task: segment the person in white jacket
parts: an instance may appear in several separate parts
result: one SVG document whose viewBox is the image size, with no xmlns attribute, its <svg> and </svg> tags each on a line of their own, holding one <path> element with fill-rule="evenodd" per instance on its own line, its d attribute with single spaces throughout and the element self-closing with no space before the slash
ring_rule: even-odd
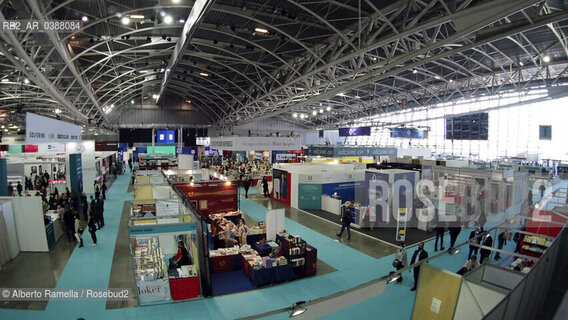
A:
<svg viewBox="0 0 568 320">
<path fill-rule="evenodd" d="M 79 217 L 77 213 L 75 213 L 74 218 L 74 224 L 75 236 L 77 240 L 79 243 L 79 247 L 83 247 L 83 241 L 82 236 L 79 230 Z"/>
</svg>

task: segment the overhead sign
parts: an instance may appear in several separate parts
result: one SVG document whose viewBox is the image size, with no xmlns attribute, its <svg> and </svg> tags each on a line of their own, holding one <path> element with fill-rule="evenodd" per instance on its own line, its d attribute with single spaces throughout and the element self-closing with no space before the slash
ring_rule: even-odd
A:
<svg viewBox="0 0 568 320">
<path fill-rule="evenodd" d="M 354 156 L 397 156 L 397 148 L 364 147 L 326 147 L 310 146 L 308 149 L 308 155 L 315 156 L 335 157 Z"/>
<path fill-rule="evenodd" d="M 38 144 L 38 152 L 41 153 L 65 152 L 65 144 L 59 143 L 52 143 L 50 144 Z"/>
<path fill-rule="evenodd" d="M 295 160 L 296 158 L 296 154 L 287 153 L 285 154 L 276 154 L 276 160 L 279 161 Z"/>
<path fill-rule="evenodd" d="M 256 150 L 260 151 L 285 150 L 296 150 L 301 148 L 301 141 L 299 137 L 230 137 L 228 138 L 211 138 L 211 147 L 217 149 L 228 151 L 243 151 Z"/>
<path fill-rule="evenodd" d="M 26 115 L 26 143 L 36 143 L 59 142 L 78 142 L 82 141 L 82 135 L 80 126 L 38 115 L 28 112 Z"/>
<path fill-rule="evenodd" d="M 353 128 L 340 128 L 339 131 L 339 136 L 370 136 L 371 131 L 371 127 L 355 127 Z"/>
<path fill-rule="evenodd" d="M 394 138 L 406 138 L 423 139 L 424 137 L 424 131 L 422 130 L 417 129 L 413 128 L 393 128 L 391 131 L 391 137 Z"/>
</svg>

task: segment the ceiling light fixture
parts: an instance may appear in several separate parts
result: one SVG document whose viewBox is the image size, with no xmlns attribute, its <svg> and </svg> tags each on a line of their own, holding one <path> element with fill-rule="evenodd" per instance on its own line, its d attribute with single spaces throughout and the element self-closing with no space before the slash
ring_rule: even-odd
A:
<svg viewBox="0 0 568 320">
<path fill-rule="evenodd" d="M 293 117 L 296 118 L 298 117 L 298 114 L 297 113 L 293 113 Z"/>
<path fill-rule="evenodd" d="M 60 114 L 62 112 L 61 109 L 57 108 L 53 111 L 57 114 Z"/>
<path fill-rule="evenodd" d="M 320 108 L 319 113 L 323 113 L 324 111 L 325 110 L 321 109 Z"/>
<path fill-rule="evenodd" d="M 361 97 L 357 95 L 353 98 L 358 99 L 362 98 Z"/>
<path fill-rule="evenodd" d="M 264 34 L 268 34 L 270 32 L 267 29 L 258 27 L 254 29 L 255 32 Z"/>
<path fill-rule="evenodd" d="M 209 74 L 204 72 L 202 72 L 198 73 L 202 76 L 207 77 L 209 76 Z"/>
<path fill-rule="evenodd" d="M 124 25 L 126 25 L 130 23 L 130 18 L 126 16 L 125 16 L 121 18 L 121 23 Z"/>
<path fill-rule="evenodd" d="M 131 100 L 131 104 L 134 104 L 135 103 L 134 100 Z"/>
<path fill-rule="evenodd" d="M 524 62 L 520 61 L 519 64 L 520 66 L 524 66 Z"/>
<path fill-rule="evenodd" d="M 185 20 L 183 19 L 179 19 L 179 23 L 185 23 Z"/>
<path fill-rule="evenodd" d="M 173 18 L 169 15 L 168 15 L 164 17 L 164 22 L 167 24 L 171 24 L 173 22 Z"/>
<path fill-rule="evenodd" d="M 161 11 L 160 14 L 161 17 L 165 17 L 166 15 L 167 14 L 163 11 Z"/>
<path fill-rule="evenodd" d="M 548 63 L 551 61 L 551 60 L 550 56 L 547 55 L 543 57 L 543 62 Z"/>
<path fill-rule="evenodd" d="M 23 83 L 28 84 L 29 84 L 30 80 L 29 82 L 29 79 L 25 78 L 23 79 Z"/>
<path fill-rule="evenodd" d="M 139 73 L 143 74 L 149 72 L 146 70 L 139 70 Z"/>
<path fill-rule="evenodd" d="M 415 74 L 419 72 L 415 69 L 413 69 L 412 73 Z"/>
<path fill-rule="evenodd" d="M 337 94 L 337 95 L 341 97 L 345 97 L 345 93 L 341 93 Z"/>
<path fill-rule="evenodd" d="M 438 80 L 440 79 L 440 77 L 436 75 L 434 78 Z"/>
<path fill-rule="evenodd" d="M 81 20 L 84 22 L 88 22 L 88 20 L 89 20 L 87 16 L 82 16 Z"/>
<path fill-rule="evenodd" d="M 326 109 L 328 112 L 331 111 L 331 107 L 329 105 Z"/>
<path fill-rule="evenodd" d="M 7 78 L 4 78 L 0 81 L 3 82 L 8 82 L 11 81 Z"/>
<path fill-rule="evenodd" d="M 129 16 L 131 17 L 129 18 L 134 19 L 143 19 L 146 17 L 143 15 L 134 14 Z"/>
<path fill-rule="evenodd" d="M 175 4 L 177 4 L 181 1 L 179 0 L 173 0 L 171 1 Z"/>
<path fill-rule="evenodd" d="M 317 115 L 317 111 L 315 109 L 312 113 L 313 116 L 316 116 Z"/>
</svg>

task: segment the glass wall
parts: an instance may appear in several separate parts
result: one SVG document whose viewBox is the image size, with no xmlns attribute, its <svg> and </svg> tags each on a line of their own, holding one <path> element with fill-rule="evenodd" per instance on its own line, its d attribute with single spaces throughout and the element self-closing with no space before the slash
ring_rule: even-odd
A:
<svg viewBox="0 0 568 320">
<path fill-rule="evenodd" d="M 540 99 L 547 96 L 546 90 L 541 90 L 528 95 L 514 95 L 495 97 L 486 97 L 431 107 L 427 110 L 405 111 L 396 112 L 357 121 L 357 126 L 373 125 L 371 136 L 349 137 L 345 140 L 346 144 L 390 146 L 403 147 L 403 148 L 420 146 L 428 148 L 435 153 L 467 157 L 475 159 L 486 160 L 495 159 L 501 157 L 525 157 L 529 155 L 539 154 L 541 159 L 568 160 L 568 155 L 563 147 L 568 146 L 568 131 L 564 127 L 564 120 L 568 115 L 568 109 L 564 107 L 568 102 L 568 98 L 564 98 L 537 102 L 530 102 L 536 99 Z M 489 140 L 445 140 L 445 116 L 472 113 L 475 112 L 489 112 Z M 426 139 L 390 138 L 390 127 L 397 127 L 399 123 L 411 127 L 428 130 Z M 539 140 L 539 130 L 541 125 L 551 126 L 551 140 Z M 381 126 L 382 122 L 387 125 Z"/>
</svg>

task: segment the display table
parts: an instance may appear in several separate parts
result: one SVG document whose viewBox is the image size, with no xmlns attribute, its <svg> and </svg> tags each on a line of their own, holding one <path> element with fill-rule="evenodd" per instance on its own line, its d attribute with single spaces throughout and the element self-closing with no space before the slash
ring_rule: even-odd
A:
<svg viewBox="0 0 568 320">
<path fill-rule="evenodd" d="M 258 244 L 259 243 L 254 243 L 252 246 L 253 249 L 256 250 L 261 257 L 269 255 L 274 249 L 279 249 L 279 246 L 274 243 L 274 244 L 272 247 L 270 244 L 266 243 Z"/>
<path fill-rule="evenodd" d="M 264 285 L 277 283 L 285 281 L 290 281 L 295 279 L 295 276 L 291 266 L 289 265 L 281 265 L 269 268 L 265 268 L 255 269 L 243 258 L 243 268 L 245 273 L 249 278 L 254 285 L 258 287 Z"/>
<path fill-rule="evenodd" d="M 321 209 L 328 212 L 338 215 L 342 214 L 341 213 L 341 199 L 337 199 L 332 197 L 328 195 L 322 195 Z"/>
<path fill-rule="evenodd" d="M 230 272 L 235 270 L 242 269 L 242 256 L 239 254 L 235 255 L 229 255 L 210 257 L 210 262 L 211 272 L 215 274 L 216 273 Z"/>
</svg>

